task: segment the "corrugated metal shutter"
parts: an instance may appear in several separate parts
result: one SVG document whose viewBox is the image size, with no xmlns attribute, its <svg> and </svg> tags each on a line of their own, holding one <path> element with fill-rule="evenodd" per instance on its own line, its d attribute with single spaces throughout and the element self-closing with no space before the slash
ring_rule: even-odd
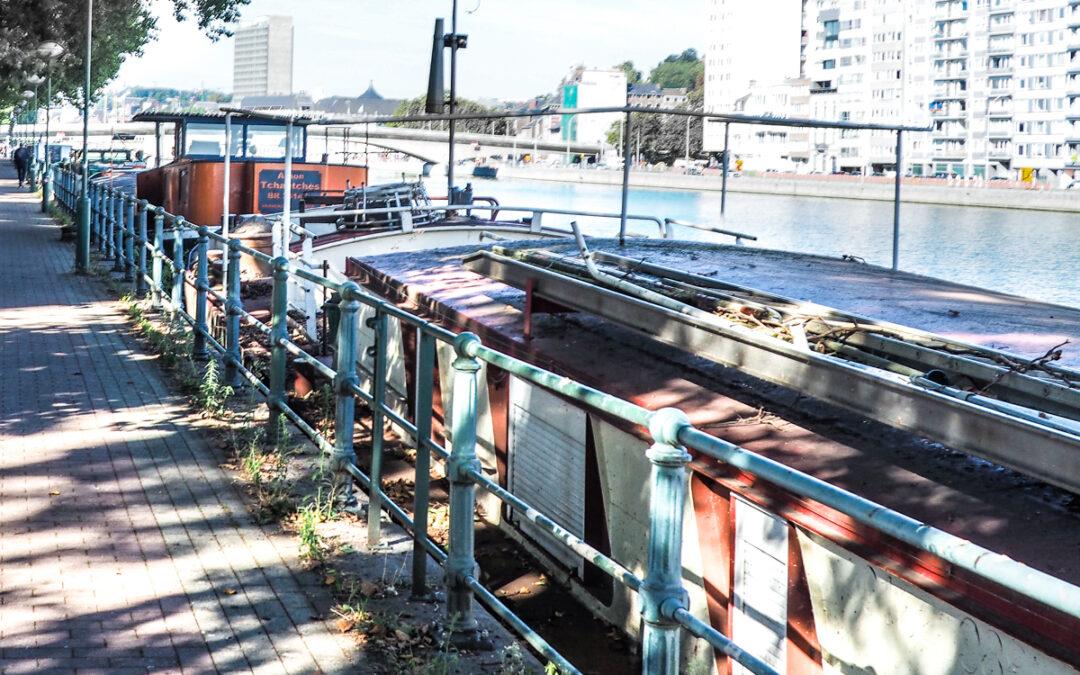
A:
<svg viewBox="0 0 1080 675">
<path fill-rule="evenodd" d="M 584 495 L 586 414 L 544 390 L 514 377 L 510 386 L 509 469 L 508 483 L 511 491 L 575 535 L 584 537 Z M 547 533 L 515 515 L 514 520 L 527 534 L 569 567 L 581 569 L 580 558 L 555 542 Z"/>
</svg>

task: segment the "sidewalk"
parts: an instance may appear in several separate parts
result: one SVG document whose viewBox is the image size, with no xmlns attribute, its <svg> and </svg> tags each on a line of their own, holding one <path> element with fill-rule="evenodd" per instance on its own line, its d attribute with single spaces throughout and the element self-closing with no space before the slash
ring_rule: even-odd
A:
<svg viewBox="0 0 1080 675">
<path fill-rule="evenodd" d="M 267 533 L 252 523 L 236 490 L 201 433 L 192 426 L 185 400 L 169 392 L 156 365 L 125 336 L 123 311 L 93 279 L 72 274 L 73 246 L 58 241 L 58 232 L 32 195 L 16 190 L 11 166 L 0 166 L 0 673 L 86 670 L 109 672 L 185 671 L 341 672 L 357 663 L 351 639 L 330 629 L 323 619 L 328 599 L 306 596 L 294 539 Z"/>
</svg>

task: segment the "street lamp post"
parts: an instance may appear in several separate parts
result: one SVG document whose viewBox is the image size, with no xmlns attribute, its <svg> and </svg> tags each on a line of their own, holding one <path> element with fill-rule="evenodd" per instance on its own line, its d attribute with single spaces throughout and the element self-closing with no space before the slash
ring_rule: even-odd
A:
<svg viewBox="0 0 1080 675">
<path fill-rule="evenodd" d="M 47 211 L 52 199 L 52 186 L 50 140 L 51 103 L 52 96 L 51 81 L 52 64 L 54 59 L 60 56 L 64 50 L 61 45 L 51 41 L 42 43 L 37 50 L 38 54 L 46 60 L 47 66 L 46 74 L 47 90 L 46 106 L 44 174 L 42 180 L 42 189 L 43 195 L 41 209 L 43 213 Z"/>
<path fill-rule="evenodd" d="M 75 261 L 76 272 L 86 273 L 89 267 L 90 249 L 90 212 L 88 194 L 88 131 L 91 90 L 91 49 L 93 0 L 86 0 L 86 39 L 84 63 L 85 69 L 83 112 L 83 149 L 81 161 L 82 167 L 78 208 L 78 218 Z"/>
<path fill-rule="evenodd" d="M 28 182 L 31 192 L 36 191 L 37 187 L 36 175 L 37 153 L 38 146 L 36 125 L 38 108 L 37 95 L 37 86 L 42 80 L 39 76 L 35 75 L 27 78 L 27 82 L 34 86 L 34 90 L 27 90 L 23 92 L 23 96 L 27 101 L 28 109 L 33 116 L 31 127 L 30 142 L 31 140 L 32 152 L 30 162 L 28 169 Z"/>
</svg>

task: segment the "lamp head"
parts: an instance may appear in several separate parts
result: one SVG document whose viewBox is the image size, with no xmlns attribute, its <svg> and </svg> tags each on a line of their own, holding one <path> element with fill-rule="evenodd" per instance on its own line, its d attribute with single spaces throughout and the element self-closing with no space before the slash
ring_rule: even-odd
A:
<svg viewBox="0 0 1080 675">
<path fill-rule="evenodd" d="M 45 59 L 50 61 L 60 56 L 64 52 L 64 48 L 58 43 L 51 41 L 47 41 L 40 44 L 37 49 L 38 55 Z"/>
</svg>

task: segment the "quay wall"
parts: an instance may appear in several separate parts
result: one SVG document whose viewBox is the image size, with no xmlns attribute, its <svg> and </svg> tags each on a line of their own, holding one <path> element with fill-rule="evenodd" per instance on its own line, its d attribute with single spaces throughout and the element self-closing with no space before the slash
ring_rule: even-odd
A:
<svg viewBox="0 0 1080 675">
<path fill-rule="evenodd" d="M 983 186 L 910 184 L 906 182 L 902 186 L 901 198 L 903 203 L 914 203 L 1063 212 L 1080 212 L 1080 190 L 1004 188 L 992 188 Z M 742 176 L 728 178 L 728 192 L 883 201 L 893 201 L 894 187 L 889 178 L 846 179 L 776 178 Z M 534 180 L 620 186 L 622 179 L 621 171 L 596 169 L 500 167 L 499 177 Z M 631 187 L 684 190 L 721 191 L 721 178 L 717 175 L 690 175 L 662 172 L 631 171 L 630 182 Z"/>
</svg>

